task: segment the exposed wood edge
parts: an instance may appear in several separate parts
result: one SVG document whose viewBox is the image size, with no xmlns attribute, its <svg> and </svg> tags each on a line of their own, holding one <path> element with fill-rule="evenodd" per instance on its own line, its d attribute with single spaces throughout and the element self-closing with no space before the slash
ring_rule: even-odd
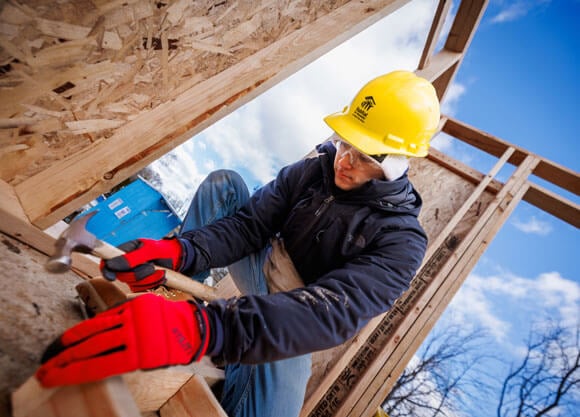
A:
<svg viewBox="0 0 580 417">
<path fill-rule="evenodd" d="M 339 357 L 326 374 L 325 378 L 317 386 L 313 392 L 306 398 L 300 413 L 299 417 L 307 417 L 322 399 L 332 384 L 349 363 L 352 358 L 360 348 L 366 341 L 373 331 L 388 313 L 384 313 L 371 319 L 358 333 L 344 354 Z"/>
<path fill-rule="evenodd" d="M 33 247 L 42 253 L 49 254 L 52 252 L 54 245 L 54 239 L 46 234 L 41 230 L 31 224 L 26 216 L 13 187 L 5 182 L 0 180 L 0 231 L 20 241 Z"/>
<path fill-rule="evenodd" d="M 527 155 L 533 154 L 525 149 L 511 144 L 488 133 L 448 116 L 446 122 L 443 127 L 444 132 L 474 147 L 497 157 L 501 156 L 509 146 L 513 146 L 516 150 L 508 162 L 514 165 L 519 165 Z M 580 175 L 572 170 L 561 165 L 536 155 L 541 160 L 533 174 L 543 179 L 577 195 L 580 195 Z"/>
<path fill-rule="evenodd" d="M 440 0 L 438 4 L 430 30 L 426 40 L 424 48 L 417 69 L 421 70 L 428 66 L 432 55 L 435 49 L 447 16 L 451 7 L 452 1 L 448 0 Z"/>
<path fill-rule="evenodd" d="M 481 19 L 487 5 L 487 1 L 463 0 L 460 4 L 459 8 L 453 22 L 442 52 L 459 55 L 455 62 L 445 68 L 435 79 L 431 79 L 436 89 L 438 97 L 442 101 L 458 70 Z"/>
<path fill-rule="evenodd" d="M 458 52 L 465 52 L 468 48 L 487 6 L 488 0 L 463 0 L 460 4 L 455 18 L 449 33 L 445 44 L 445 48 L 451 51 Z"/>
<path fill-rule="evenodd" d="M 140 417 L 141 415 L 126 385 L 120 377 L 115 377 L 100 381 L 81 385 L 67 386 L 48 389 L 43 388 L 33 376 L 12 394 L 13 417 L 68 415 L 64 410 L 73 404 L 77 407 L 73 410 L 80 416 L 84 416 L 99 417 Z"/>
<path fill-rule="evenodd" d="M 537 207 L 574 226 L 580 229 L 580 206 L 571 201 L 560 196 L 536 184 L 530 183 L 527 191 L 524 196 L 524 200 Z"/>
<path fill-rule="evenodd" d="M 147 371 L 136 371 L 122 375 L 133 398 L 141 412 L 157 411 L 187 383 L 191 379 L 193 375 L 197 375 L 201 379 L 207 377 L 213 382 L 224 378 L 224 372 L 212 365 L 209 359 L 201 363 L 194 363 L 190 365 L 181 367 L 172 367 Z"/>
<path fill-rule="evenodd" d="M 112 138 L 99 141 L 75 155 L 61 161 L 16 186 L 16 192 L 31 222 L 41 228 L 49 226 L 150 163 L 203 129 L 339 44 L 410 1 L 408 0 L 377 0 L 373 2 L 349 2 L 340 8 L 263 49 L 252 56 L 188 90 L 170 102 L 165 103 L 118 128 Z M 353 17 L 363 17 L 356 22 Z M 118 152 L 121 147 L 127 152 Z M 296 51 L 304 51 L 298 56 Z"/>
<path fill-rule="evenodd" d="M 430 59 L 429 64 L 425 68 L 417 70 L 416 74 L 432 82 L 433 83 L 440 77 L 450 68 L 451 68 L 461 60 L 462 54 L 443 49 L 436 54 Z"/>
<path fill-rule="evenodd" d="M 225 412 L 207 384 L 200 376 L 194 374 L 183 386 L 167 403 L 163 405 L 159 411 L 161 417 L 175 417 L 179 416 L 198 417 L 227 417 Z"/>
</svg>

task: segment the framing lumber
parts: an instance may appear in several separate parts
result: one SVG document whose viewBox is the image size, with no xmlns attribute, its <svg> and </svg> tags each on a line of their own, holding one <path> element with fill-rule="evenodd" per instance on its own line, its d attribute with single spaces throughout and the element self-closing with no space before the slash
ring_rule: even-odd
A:
<svg viewBox="0 0 580 417">
<path fill-rule="evenodd" d="M 446 39 L 443 49 L 431 60 L 431 55 L 435 48 L 438 34 L 441 29 L 444 12 L 448 11 L 450 7 L 445 0 L 441 0 L 438 6 L 432 28 L 429 35 L 428 40 L 419 64 L 417 73 L 431 80 L 437 92 L 440 101 L 442 101 L 459 68 L 487 6 L 488 0 L 481 0 L 461 1 L 458 10 Z M 435 62 L 434 68 L 439 68 L 438 74 L 435 78 L 431 78 L 429 66 Z"/>
<path fill-rule="evenodd" d="M 42 230 L 134 173 L 351 36 L 411 1 L 407 0 L 378 0 L 326 2 L 309 0 L 303 8 L 296 2 L 261 1 L 252 13 L 231 19 L 244 5 L 238 2 L 210 6 L 216 14 L 192 15 L 184 12 L 199 2 L 177 0 L 163 3 L 163 13 L 147 2 L 78 0 L 75 5 L 85 2 L 92 11 L 69 23 L 42 16 L 31 6 L 9 1 L 0 12 L 0 57 L 12 67 L 7 77 L 0 73 L 0 88 L 4 95 L 0 103 L 0 156 L 11 163 L 10 179 L 0 178 L 0 230 L 50 255 L 55 240 Z M 579 174 L 450 117 L 442 117 L 442 131 L 500 159 L 487 176 L 433 149 L 421 168 L 439 168 L 438 193 L 448 191 L 445 174 L 461 181 L 460 192 L 443 205 L 424 205 L 431 243 L 426 259 L 410 288 L 389 312 L 370 321 L 354 339 L 327 353 L 318 371 L 323 374 L 304 404 L 301 416 L 360 416 L 373 414 L 489 243 L 521 198 L 579 228 L 579 205 L 530 181 L 533 174 L 578 196 L 580 189 Z M 139 372 L 105 383 L 87 398 L 83 387 L 72 387 L 49 394 L 23 388 L 14 394 L 16 417 L 67 417 L 66 408 L 84 417 L 88 401 L 102 401 L 113 408 L 107 415 L 134 416 L 135 406 L 143 413 L 161 412 L 161 416 L 195 416 L 185 397 L 207 391 L 188 373 L 173 369 L 146 373 L 160 388 L 152 395 Z M 445 95 L 462 62 L 488 2 L 483 0 L 462 0 L 441 51 L 435 50 L 452 2 L 440 0 L 416 73 L 432 81 L 441 100 Z M 274 10 L 291 15 L 283 27 L 274 28 L 271 43 L 260 43 L 263 33 L 254 32 L 269 21 L 260 14 Z M 217 71 L 189 72 L 175 62 L 191 62 L 192 55 Z M 518 167 L 505 185 L 493 178 L 506 162 Z M 67 144 L 65 152 L 55 154 L 44 144 L 48 134 Z M 15 38 L 19 27 L 39 28 L 42 38 Z M 80 274 L 94 276 L 96 264 L 90 261 Z M 122 396 L 111 399 L 110 384 L 119 385 Z M 174 39 L 182 37 L 189 43 L 177 53 Z M 155 89 L 156 95 L 140 94 L 142 84 Z M 234 297 L 237 291 L 224 280 L 223 288 Z M 118 399 L 127 411 L 114 410 Z M 418 171 L 419 184 L 430 184 Z M 24 167 L 41 167 L 31 174 Z M 55 10 L 66 1 L 55 2 Z M 78 64 L 71 59 L 83 57 Z"/>
<path fill-rule="evenodd" d="M 438 4 L 430 30 L 418 65 L 416 69 L 421 70 L 428 66 L 432 55 L 435 49 L 447 16 L 451 7 L 452 1 L 448 0 L 440 0 Z"/>
<path fill-rule="evenodd" d="M 121 377 L 114 377 L 105 380 L 86 384 L 48 389 L 42 388 L 34 378 L 30 378 L 20 389 L 13 394 L 13 417 L 141 417 L 139 410 Z"/>
<path fill-rule="evenodd" d="M 526 158 L 532 154 L 540 160 L 532 174 L 557 186 L 577 196 L 580 195 L 580 175 L 572 170 L 554 162 L 536 155 L 523 148 L 514 145 L 483 131 L 451 117 L 447 117 L 442 131 L 466 143 L 491 155 L 498 157 L 512 146 L 514 151 L 508 162 L 514 165 L 518 165 Z M 580 227 L 579 210 L 579 205 L 538 185 L 531 184 L 530 189 L 524 196 L 524 200 L 545 211 L 577 227 Z"/>
</svg>

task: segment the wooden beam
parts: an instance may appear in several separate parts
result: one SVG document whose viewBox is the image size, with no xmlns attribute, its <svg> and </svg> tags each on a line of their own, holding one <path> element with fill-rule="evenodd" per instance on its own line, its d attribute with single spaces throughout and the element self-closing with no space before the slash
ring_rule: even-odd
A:
<svg viewBox="0 0 580 417">
<path fill-rule="evenodd" d="M 443 50 L 452 53 L 458 53 L 460 57 L 455 64 L 450 66 L 444 71 L 440 75 L 436 80 L 432 80 L 437 92 L 439 99 L 443 99 L 457 72 L 464 57 L 481 19 L 487 6 L 488 0 L 463 0 L 460 4 L 444 46 Z"/>
<path fill-rule="evenodd" d="M 497 157 L 501 156 L 510 146 L 514 147 L 515 151 L 508 162 L 514 165 L 519 165 L 528 155 L 532 155 L 532 153 L 521 147 L 516 146 L 481 130 L 448 116 L 443 127 L 444 132 L 474 147 Z M 533 174 L 560 187 L 577 195 L 580 195 L 580 175 L 574 171 L 556 163 L 536 155 L 540 160 Z"/>
<path fill-rule="evenodd" d="M 453 2 L 449 0 L 440 0 L 437 7 L 432 23 L 417 69 L 421 70 L 428 66 L 438 41 L 447 16 Z"/>
<path fill-rule="evenodd" d="M 51 254 L 53 250 L 55 239 L 47 235 L 41 230 L 30 223 L 12 186 L 0 180 L 0 231 L 14 238 L 35 248 L 45 254 Z"/>
<path fill-rule="evenodd" d="M 463 0 L 460 4 L 446 41 L 445 44 L 445 49 L 456 52 L 465 52 L 469 46 L 487 6 L 488 0 Z"/>
<path fill-rule="evenodd" d="M 450 69 L 455 67 L 460 61 L 462 57 L 461 53 L 448 51 L 449 50 L 441 50 L 431 58 L 428 65 L 422 69 L 416 71 L 416 74 L 434 83 Z"/>
<path fill-rule="evenodd" d="M 580 228 L 580 206 L 577 204 L 560 196 L 555 193 L 544 188 L 536 184 L 530 183 L 526 193 L 524 196 L 524 200 L 539 208 L 568 223 L 577 228 Z"/>
<path fill-rule="evenodd" d="M 114 377 L 104 380 L 86 384 L 46 389 L 40 386 L 35 378 L 30 378 L 23 386 L 12 394 L 13 417 L 140 417 L 141 415 L 126 386 L 120 377 Z"/>
<path fill-rule="evenodd" d="M 161 417 L 228 417 L 215 397 L 204 379 L 195 374 L 178 392 L 163 405 L 159 411 Z"/>
<path fill-rule="evenodd" d="M 26 213 L 33 224 L 41 228 L 48 227 L 95 197 L 111 188 L 203 129 L 240 106 L 363 29 L 407 3 L 409 0 L 375 0 L 366 2 L 349 2 L 314 22 L 299 29 L 213 77 L 197 84 L 172 100 L 162 104 L 118 128 L 110 138 L 97 141 L 78 153 L 56 163 L 47 169 L 17 185 L 16 192 Z"/>
</svg>

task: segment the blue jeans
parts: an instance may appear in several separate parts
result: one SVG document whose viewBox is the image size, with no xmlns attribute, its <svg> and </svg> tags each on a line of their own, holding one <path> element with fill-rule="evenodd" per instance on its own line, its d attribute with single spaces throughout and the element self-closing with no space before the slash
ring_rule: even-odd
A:
<svg viewBox="0 0 580 417">
<path fill-rule="evenodd" d="M 227 364 L 225 371 L 225 379 L 221 404 L 229 417 L 287 417 L 298 416 L 303 404 L 306 387 L 311 371 L 311 354 L 259 365 Z M 249 192 L 242 178 L 234 171 L 220 170 L 211 173 L 200 185 L 194 197 L 181 227 L 181 232 L 197 229 L 236 212 L 249 198 Z M 262 267 L 264 263 L 267 247 L 260 251 L 238 261 L 228 267 L 231 276 L 239 290 L 244 294 L 267 294 L 268 290 Z M 191 278 L 200 280 L 209 275 L 208 270 Z"/>
</svg>

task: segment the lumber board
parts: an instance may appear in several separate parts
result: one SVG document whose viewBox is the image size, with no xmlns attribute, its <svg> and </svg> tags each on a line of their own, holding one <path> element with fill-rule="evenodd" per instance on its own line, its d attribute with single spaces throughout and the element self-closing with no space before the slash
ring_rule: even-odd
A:
<svg viewBox="0 0 580 417">
<path fill-rule="evenodd" d="M 513 146 L 516 150 L 508 162 L 514 165 L 518 165 L 529 155 L 534 154 L 521 147 L 509 143 L 489 133 L 483 131 L 451 117 L 447 117 L 446 122 L 443 127 L 443 132 L 459 139 L 466 143 L 499 158 L 508 147 Z M 560 187 L 577 195 L 580 195 L 580 174 L 572 170 L 561 165 L 536 155 L 540 160 L 533 174 Z"/>
<path fill-rule="evenodd" d="M 215 367 L 207 357 L 201 362 L 192 364 L 185 366 L 179 366 L 147 371 L 137 371 L 122 375 L 123 378 L 133 399 L 141 412 L 157 411 L 171 398 L 178 394 L 181 389 L 188 384 L 188 382 L 195 375 L 196 379 L 202 379 L 206 385 L 214 383 L 224 378 L 224 371 Z"/>
<path fill-rule="evenodd" d="M 513 196 L 509 196 L 509 212 L 501 209 L 496 209 L 494 216 L 488 223 L 488 234 L 482 238 L 478 238 L 479 244 L 476 251 L 469 256 L 465 265 L 459 265 L 452 272 L 454 278 L 448 290 L 446 290 L 429 305 L 430 309 L 437 313 L 428 315 L 425 323 L 414 323 L 406 337 L 408 345 L 404 339 L 395 347 L 389 359 L 385 363 L 381 372 L 374 380 L 370 391 L 374 393 L 374 397 L 368 401 L 372 404 L 382 404 L 395 383 L 397 378 L 403 371 L 413 356 L 435 325 L 440 316 L 457 292 L 495 235 L 521 199 L 526 190 L 525 186 Z M 363 402 L 359 402 L 355 410 L 350 414 L 351 416 L 368 415 L 369 406 L 365 407 Z M 508 202 L 504 201 L 503 206 Z M 362 408 L 366 410 L 361 412 Z"/>
<path fill-rule="evenodd" d="M 456 15 L 445 43 L 445 49 L 456 52 L 462 52 L 466 51 L 475 33 L 475 28 L 477 28 L 487 6 L 488 0 L 471 0 L 460 2 Z"/>
<path fill-rule="evenodd" d="M 549 213 L 558 218 L 580 229 L 580 205 L 569 200 L 559 195 L 536 184 L 530 183 L 526 193 L 524 196 L 524 200 L 532 204 L 542 210 Z"/>
<path fill-rule="evenodd" d="M 163 405 L 160 410 L 160 417 L 228 417 L 208 386 L 204 379 L 195 374 L 167 403 Z"/>
<path fill-rule="evenodd" d="M 35 378 L 31 378 L 12 395 L 13 417 L 132 417 L 140 417 L 141 415 L 138 409 L 121 377 L 114 377 L 105 380 L 86 384 L 46 389 L 41 386 Z"/>
<path fill-rule="evenodd" d="M 41 230 L 30 223 L 23 210 L 13 188 L 5 182 L 0 179 L 0 230 L 4 233 L 13 237 L 20 241 L 29 245 L 46 254 L 50 254 L 53 250 L 55 239 L 47 235 Z"/>
<path fill-rule="evenodd" d="M 421 70 L 428 66 L 438 41 L 445 22 L 446 17 L 448 16 L 452 1 L 448 0 L 440 0 L 437 7 L 430 30 L 428 34 L 422 54 L 416 69 Z"/>
</svg>

